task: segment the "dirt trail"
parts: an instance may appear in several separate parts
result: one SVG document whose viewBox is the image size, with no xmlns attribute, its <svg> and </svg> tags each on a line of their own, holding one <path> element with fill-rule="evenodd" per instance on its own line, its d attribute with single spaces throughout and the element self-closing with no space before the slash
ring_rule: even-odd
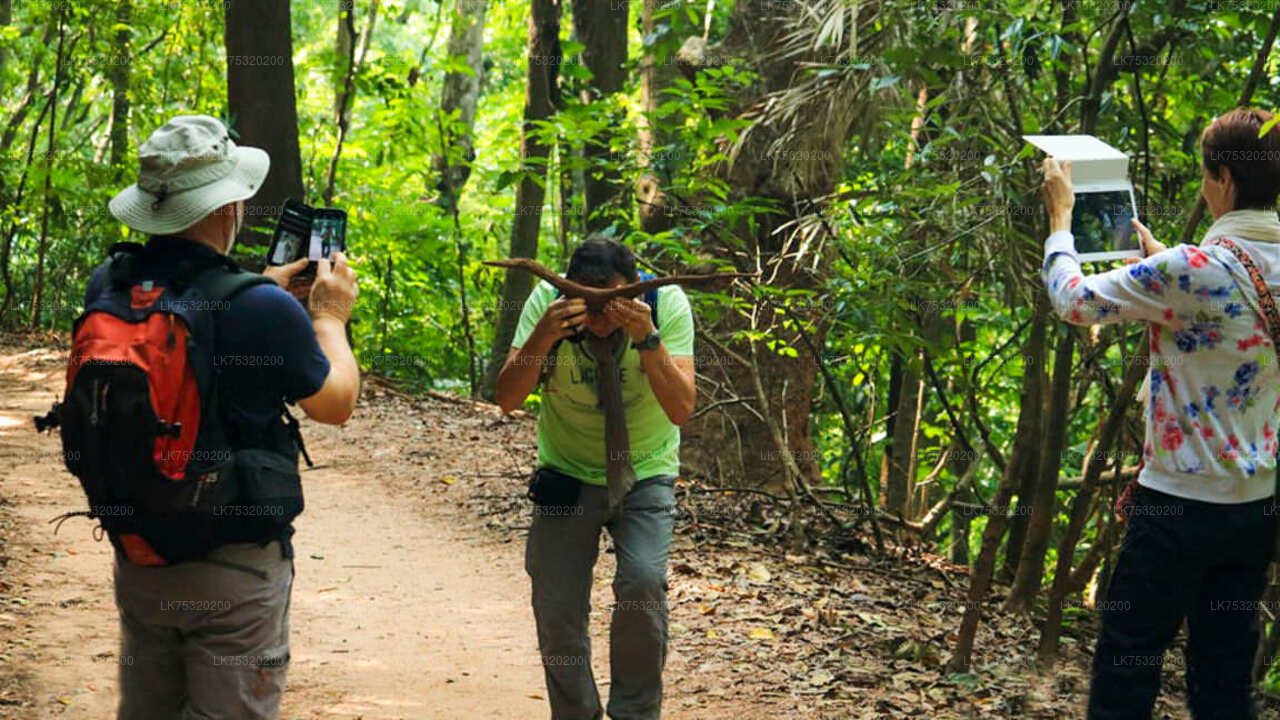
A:
<svg viewBox="0 0 1280 720">
<path fill-rule="evenodd" d="M 546 717 L 545 691 L 537 656 L 521 548 L 486 534 L 474 516 L 425 492 L 402 472 L 384 472 L 391 459 L 404 456 L 410 437 L 377 438 L 367 406 L 343 430 L 308 424 L 303 428 L 317 467 L 304 472 L 307 509 L 296 525 L 296 574 L 291 613 L 292 662 L 282 718 L 445 719 Z M 10 588 L 0 598 L 0 660 L 15 664 L 34 706 L 6 707 L 0 694 L 0 718 L 114 718 L 118 634 L 110 578 L 110 543 L 94 541 L 87 520 L 70 518 L 55 537 L 49 518 L 84 505 L 76 480 L 60 468 L 57 437 L 33 433 L 30 416 L 45 409 L 60 387 L 58 353 L 40 351 L 23 355 L 0 355 L 0 497 L 11 503 L 8 545 Z M 598 667 L 596 676 L 607 683 L 607 667 Z M 597 635 L 597 659 L 604 655 Z"/>
<path fill-rule="evenodd" d="M 495 407 L 438 398 L 414 399 L 370 381 L 355 416 L 341 429 L 304 422 L 303 432 L 317 467 L 304 471 L 307 509 L 296 525 L 296 579 L 291 614 L 291 668 L 281 718 L 345 720 L 531 720 L 549 716 L 522 561 L 529 512 L 522 481 L 536 454 L 531 420 L 499 421 Z M 1093 630 L 1083 615 L 1063 635 L 1063 659 L 1051 675 L 1034 666 L 1036 632 L 1026 619 L 999 612 L 999 592 L 990 599 L 972 674 L 949 677 L 941 668 L 963 609 L 965 580 L 935 556 L 897 550 L 878 558 L 819 544 L 800 554 L 779 550 L 781 539 L 764 526 L 781 522 L 782 511 L 748 500 L 695 492 L 685 483 L 669 574 L 672 640 L 665 675 L 664 720 L 894 720 L 921 717 L 949 720 L 980 718 L 1064 720 L 1083 717 Z M 66 354 L 57 348 L 26 349 L 0 336 L 0 720 L 103 719 L 114 718 L 118 632 L 111 585 L 112 548 L 93 539 L 88 520 L 72 518 L 55 537 L 48 519 L 85 505 L 77 483 L 61 466 L 58 438 L 34 433 L 29 419 L 60 393 Z M 594 672 L 604 697 L 609 690 L 607 639 L 614 557 L 605 541 L 596 570 L 590 621 Z M 1169 673 L 1154 717 L 1186 719 L 1182 673 Z M 1273 704 L 1260 717 L 1278 718 Z"/>
</svg>

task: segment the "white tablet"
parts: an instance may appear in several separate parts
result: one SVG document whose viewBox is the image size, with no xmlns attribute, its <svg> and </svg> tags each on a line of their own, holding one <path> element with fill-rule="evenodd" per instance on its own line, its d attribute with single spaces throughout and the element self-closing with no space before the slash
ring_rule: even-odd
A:
<svg viewBox="0 0 1280 720">
<path fill-rule="evenodd" d="M 1143 256 L 1139 238 L 1131 223 L 1132 218 L 1138 217 L 1133 188 L 1127 176 L 1128 156 L 1091 135 L 1023 135 L 1024 139 L 1056 159 L 1072 162 L 1072 181 L 1075 198 L 1071 227 L 1077 253 L 1082 262 L 1104 261 Z"/>
</svg>

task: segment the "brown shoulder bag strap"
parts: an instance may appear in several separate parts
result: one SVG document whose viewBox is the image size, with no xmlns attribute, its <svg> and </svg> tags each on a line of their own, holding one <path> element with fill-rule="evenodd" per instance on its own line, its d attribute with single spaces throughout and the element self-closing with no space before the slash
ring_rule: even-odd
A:
<svg viewBox="0 0 1280 720">
<path fill-rule="evenodd" d="M 1260 271 L 1249 254 L 1228 238 L 1218 237 L 1208 241 L 1208 245 L 1221 245 L 1233 253 L 1249 273 L 1257 292 L 1264 319 L 1273 344 L 1273 348 L 1280 358 L 1280 314 L 1277 310 L 1275 301 Z M 1280 493 L 1280 448 L 1278 448 L 1276 457 L 1277 465 L 1276 493 L 1272 499 L 1272 512 L 1274 512 L 1275 499 Z M 1277 550 L 1280 553 L 1280 526 L 1278 526 L 1275 542 Z"/>
<path fill-rule="evenodd" d="M 1274 299 L 1260 271 L 1250 255 L 1226 236 L 1221 236 L 1208 241 L 1207 245 L 1220 245 L 1228 249 L 1241 263 L 1249 273 L 1258 296 L 1264 319 L 1273 344 L 1273 348 L 1280 356 L 1280 313 L 1277 309 Z"/>
</svg>

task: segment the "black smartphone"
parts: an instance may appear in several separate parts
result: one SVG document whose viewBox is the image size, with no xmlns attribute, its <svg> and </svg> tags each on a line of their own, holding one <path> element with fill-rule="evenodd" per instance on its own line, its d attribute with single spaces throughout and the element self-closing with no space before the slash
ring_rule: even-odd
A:
<svg viewBox="0 0 1280 720">
<path fill-rule="evenodd" d="M 312 208 L 291 198 L 285 202 L 268 253 L 268 265 L 284 265 L 305 257 L 311 261 L 306 268 L 295 277 L 314 277 L 316 260 L 323 259 L 332 259 L 334 252 L 345 251 L 346 212 L 336 208 Z"/>
</svg>

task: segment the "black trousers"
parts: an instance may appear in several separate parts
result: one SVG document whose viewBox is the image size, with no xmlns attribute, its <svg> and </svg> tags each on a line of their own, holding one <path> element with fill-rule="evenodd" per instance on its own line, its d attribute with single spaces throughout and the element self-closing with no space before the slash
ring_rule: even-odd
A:
<svg viewBox="0 0 1280 720">
<path fill-rule="evenodd" d="M 1125 535 L 1105 603 L 1100 604 L 1101 632 L 1093 659 L 1088 714 L 1090 720 L 1148 720 L 1159 689 L 1164 654 L 1185 617 L 1188 627 L 1186 670 L 1189 706 L 1194 719 L 1251 719 L 1257 717 L 1252 697 L 1251 669 L 1259 635 L 1259 602 L 1266 585 L 1266 571 L 1274 553 L 1276 513 L 1272 498 L 1241 504 L 1216 504 L 1184 499 L 1143 487 L 1135 491 Z"/>
</svg>

